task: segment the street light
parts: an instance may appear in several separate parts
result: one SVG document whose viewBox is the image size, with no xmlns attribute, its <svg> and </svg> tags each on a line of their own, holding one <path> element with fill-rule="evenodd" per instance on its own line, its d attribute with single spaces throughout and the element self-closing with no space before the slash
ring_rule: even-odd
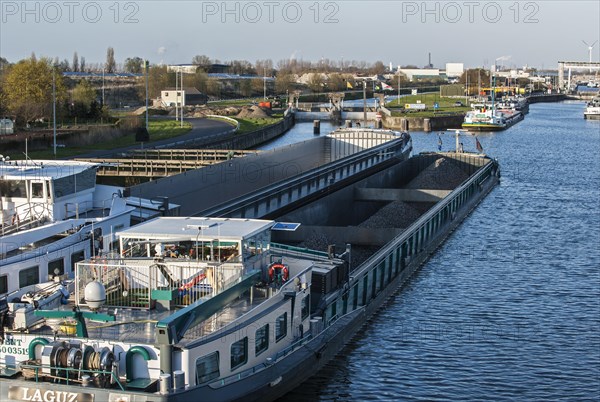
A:
<svg viewBox="0 0 600 402">
<path fill-rule="evenodd" d="M 55 75 L 56 67 L 53 67 L 53 84 L 52 82 L 53 90 L 53 154 L 55 159 L 56 157 L 56 147 L 57 149 L 56 138 L 57 135 L 56 130 L 56 92 Z"/>
<path fill-rule="evenodd" d="M 146 132 L 148 132 L 149 126 L 149 101 L 148 97 L 149 93 L 149 62 L 150 61 L 146 60 L 144 61 L 145 69 L 146 99 L 145 122 Z"/>
<path fill-rule="evenodd" d="M 263 87 L 264 95 L 264 99 L 265 101 L 267 97 L 266 96 L 266 67 L 264 67 L 263 72 Z"/>
<path fill-rule="evenodd" d="M 363 81 L 363 109 L 364 117 L 363 115 L 364 120 L 363 127 L 367 128 L 367 107 L 366 92 L 366 88 L 367 82 L 366 77 Z"/>
</svg>

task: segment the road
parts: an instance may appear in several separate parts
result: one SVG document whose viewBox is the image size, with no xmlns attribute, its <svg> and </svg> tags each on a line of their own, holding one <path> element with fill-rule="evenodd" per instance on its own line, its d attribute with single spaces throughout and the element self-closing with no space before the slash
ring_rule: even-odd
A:
<svg viewBox="0 0 600 402">
<path fill-rule="evenodd" d="M 210 137 L 225 133 L 234 127 L 224 121 L 201 118 L 189 118 L 184 120 L 191 123 L 192 129 L 186 134 L 168 139 L 125 147 L 107 150 L 98 150 L 88 153 L 74 156 L 78 158 L 93 158 L 110 157 L 116 154 L 125 153 L 133 149 L 163 147 L 167 148 L 170 146 L 175 146 L 179 143 L 187 141 Z M 73 157 L 68 158 L 72 159 Z"/>
</svg>

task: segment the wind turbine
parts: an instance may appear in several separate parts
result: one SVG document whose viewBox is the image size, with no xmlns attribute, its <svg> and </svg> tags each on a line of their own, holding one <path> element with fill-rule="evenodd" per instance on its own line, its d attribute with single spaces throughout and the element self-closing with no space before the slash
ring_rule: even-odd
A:
<svg viewBox="0 0 600 402">
<path fill-rule="evenodd" d="M 588 46 L 589 58 L 589 62 L 591 65 L 592 61 L 592 52 L 594 45 L 598 42 L 597 40 L 593 43 L 590 46 L 586 41 L 582 40 L 583 43 L 587 46 Z M 591 67 L 589 71 L 590 73 L 592 72 L 592 68 Z"/>
</svg>

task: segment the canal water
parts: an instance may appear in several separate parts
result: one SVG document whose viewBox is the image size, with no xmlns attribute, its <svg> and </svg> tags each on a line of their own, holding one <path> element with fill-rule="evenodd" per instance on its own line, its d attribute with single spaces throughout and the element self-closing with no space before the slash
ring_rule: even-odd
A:
<svg viewBox="0 0 600 402">
<path fill-rule="evenodd" d="M 285 401 L 321 400 L 325 401 L 486 400 L 600 400 L 600 121 L 583 120 L 584 103 L 565 103 L 533 104 L 525 120 L 501 133 L 481 133 L 478 137 L 486 153 L 500 160 L 502 181 L 409 282 L 370 321 L 336 359 L 309 381 L 285 397 Z M 415 152 L 436 150 L 441 136 L 443 150 L 453 149 L 455 140 L 450 134 L 412 132 Z M 290 134 L 312 137 L 312 124 L 301 124 Z M 466 150 L 475 150 L 474 137 L 461 138 Z"/>
</svg>

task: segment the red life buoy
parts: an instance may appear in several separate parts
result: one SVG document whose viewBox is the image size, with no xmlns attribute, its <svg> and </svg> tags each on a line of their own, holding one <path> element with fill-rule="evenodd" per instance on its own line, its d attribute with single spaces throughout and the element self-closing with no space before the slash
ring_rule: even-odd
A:
<svg viewBox="0 0 600 402">
<path fill-rule="evenodd" d="M 275 279 L 274 278 L 275 270 L 281 270 L 282 274 L 282 278 L 283 282 L 287 281 L 289 277 L 289 269 L 284 265 L 280 263 L 275 263 L 269 267 L 269 278 L 271 282 Z"/>
<path fill-rule="evenodd" d="M 288 280 L 289 276 L 289 271 L 287 267 L 288 266 L 283 266 L 282 273 L 282 279 L 284 282 Z"/>
</svg>

